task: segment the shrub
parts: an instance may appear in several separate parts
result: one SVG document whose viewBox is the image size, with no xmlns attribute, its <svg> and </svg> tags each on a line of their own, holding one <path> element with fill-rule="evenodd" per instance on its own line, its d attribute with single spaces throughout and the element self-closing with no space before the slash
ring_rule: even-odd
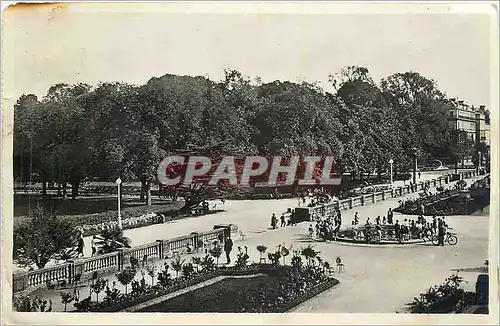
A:
<svg viewBox="0 0 500 326">
<path fill-rule="evenodd" d="M 241 247 L 238 247 L 239 254 L 238 252 L 237 256 L 237 260 L 235 266 L 238 268 L 242 268 L 246 266 L 249 259 L 250 258 L 248 254 L 247 253 L 247 248 L 245 245 L 245 252 L 242 251 Z"/>
<path fill-rule="evenodd" d="M 188 263 L 182 266 L 182 270 L 184 277 L 189 278 L 191 278 L 194 274 L 194 266 L 190 263 Z"/>
<path fill-rule="evenodd" d="M 118 302 L 121 296 L 120 294 L 120 290 L 119 290 L 115 288 L 116 282 L 113 281 L 113 286 L 112 290 L 107 284 L 106 287 L 105 291 L 106 297 L 102 301 L 108 305 L 112 305 Z"/>
<path fill-rule="evenodd" d="M 443 284 L 434 286 L 428 289 L 427 292 L 421 294 L 419 298 L 414 298 L 414 301 L 408 304 L 411 313 L 458 313 L 462 312 L 466 305 L 471 303 L 471 297 L 474 297 L 474 294 L 469 292 L 465 292 L 461 286 L 464 279 L 457 275 L 453 275 L 447 278 Z"/>
<path fill-rule="evenodd" d="M 203 273 L 204 272 L 210 272 L 215 270 L 216 268 L 216 264 L 215 266 L 214 260 L 210 255 L 206 255 L 201 263 Z"/>
<path fill-rule="evenodd" d="M 210 255 L 216 259 L 216 268 L 218 265 L 218 261 L 222 253 L 222 247 L 218 245 L 213 248 L 209 250 Z"/>
<path fill-rule="evenodd" d="M 49 261 L 58 257 L 69 248 L 75 248 L 79 237 L 79 233 L 70 222 L 44 209 L 39 205 L 33 212 L 27 222 L 22 224 L 14 229 L 14 253 L 14 258 L 21 266 L 28 266 L 35 264 L 39 269 L 44 268 Z"/>
<path fill-rule="evenodd" d="M 196 269 L 198 273 L 199 272 L 199 268 L 202 264 L 202 259 L 199 257 L 193 257 L 192 260 L 191 260 L 194 265 L 196 265 Z"/>
<path fill-rule="evenodd" d="M 171 274 L 168 272 L 169 268 L 169 266 L 165 261 L 164 265 L 164 269 L 160 272 L 158 274 L 158 281 L 160 285 L 160 286 L 165 287 L 163 288 L 170 286 L 172 282 Z"/>
<path fill-rule="evenodd" d="M 52 312 L 52 301 L 43 299 L 40 295 L 32 299 L 28 296 L 18 296 L 13 298 L 13 304 L 16 311 L 21 312 Z"/>
<path fill-rule="evenodd" d="M 131 294 L 133 297 L 137 297 L 146 293 L 148 287 L 144 278 L 143 278 L 139 281 L 135 280 L 131 282 L 132 289 Z"/>
</svg>

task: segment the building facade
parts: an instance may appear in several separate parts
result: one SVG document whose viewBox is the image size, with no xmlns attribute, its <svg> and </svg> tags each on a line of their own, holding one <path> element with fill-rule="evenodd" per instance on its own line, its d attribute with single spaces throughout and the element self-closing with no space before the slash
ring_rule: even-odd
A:
<svg viewBox="0 0 500 326">
<path fill-rule="evenodd" d="M 452 99 L 454 106 L 450 111 L 449 124 L 450 130 L 462 130 L 466 132 L 469 139 L 473 141 L 478 147 L 479 149 L 482 144 L 488 152 L 491 144 L 490 129 L 490 111 L 483 105 L 478 108 L 468 104 L 461 100 Z M 463 159 L 462 165 L 473 165 L 472 156 Z M 483 164 L 485 158 L 481 154 L 481 161 Z"/>
</svg>

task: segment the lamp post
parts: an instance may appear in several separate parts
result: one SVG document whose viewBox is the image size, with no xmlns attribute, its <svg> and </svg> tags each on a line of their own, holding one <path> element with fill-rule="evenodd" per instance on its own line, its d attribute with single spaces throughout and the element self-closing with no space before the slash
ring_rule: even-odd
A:
<svg viewBox="0 0 500 326">
<path fill-rule="evenodd" d="M 410 150 L 412 151 L 413 159 L 413 184 L 416 184 L 416 180 L 417 166 L 417 157 L 418 149 L 415 147 L 414 147 Z"/>
<path fill-rule="evenodd" d="M 393 181 L 393 164 L 394 162 L 392 158 L 391 158 L 388 163 L 390 164 L 390 183 L 392 187 Z"/>
<path fill-rule="evenodd" d="M 119 178 L 115 180 L 118 187 L 118 225 L 119 229 L 122 229 L 122 224 L 121 211 L 120 198 L 121 200 L 120 191 L 120 186 L 122 182 L 123 181 Z"/>
</svg>

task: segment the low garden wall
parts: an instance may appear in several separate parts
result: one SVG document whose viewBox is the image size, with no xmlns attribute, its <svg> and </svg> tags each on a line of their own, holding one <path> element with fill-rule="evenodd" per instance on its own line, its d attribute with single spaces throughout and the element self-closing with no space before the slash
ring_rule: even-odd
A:
<svg viewBox="0 0 500 326">
<path fill-rule="evenodd" d="M 93 278 L 97 275 L 101 275 L 122 270 L 131 265 L 131 256 L 140 261 L 164 259 L 172 257 L 175 253 L 182 253 L 189 245 L 192 250 L 197 250 L 201 248 L 203 244 L 198 239 L 210 240 L 217 239 L 226 232 L 224 228 L 220 228 L 200 233 L 194 232 L 192 234 L 170 239 L 161 239 L 135 247 L 120 250 L 110 253 L 93 257 L 81 258 L 70 260 L 65 263 L 53 267 L 40 269 L 27 272 L 14 273 L 12 282 L 13 286 L 13 293 L 28 292 L 47 285 L 60 283 L 71 284 L 87 280 Z M 231 231 L 236 230 L 235 226 L 233 226 Z"/>
</svg>

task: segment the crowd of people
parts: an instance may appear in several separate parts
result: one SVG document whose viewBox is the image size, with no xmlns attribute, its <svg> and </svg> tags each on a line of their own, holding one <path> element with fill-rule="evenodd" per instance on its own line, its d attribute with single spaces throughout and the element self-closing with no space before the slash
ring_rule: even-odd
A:
<svg viewBox="0 0 500 326">
<path fill-rule="evenodd" d="M 413 211 L 420 208 L 422 211 L 422 207 L 428 205 L 457 193 L 462 189 L 466 187 L 467 183 L 465 182 L 457 182 L 453 187 L 449 187 L 445 188 L 443 187 L 437 188 L 437 192 L 435 193 L 430 192 L 427 187 L 424 189 L 419 198 L 412 198 L 400 201 L 400 206 L 396 210 L 399 212 L 405 213 L 411 211 Z"/>
</svg>

